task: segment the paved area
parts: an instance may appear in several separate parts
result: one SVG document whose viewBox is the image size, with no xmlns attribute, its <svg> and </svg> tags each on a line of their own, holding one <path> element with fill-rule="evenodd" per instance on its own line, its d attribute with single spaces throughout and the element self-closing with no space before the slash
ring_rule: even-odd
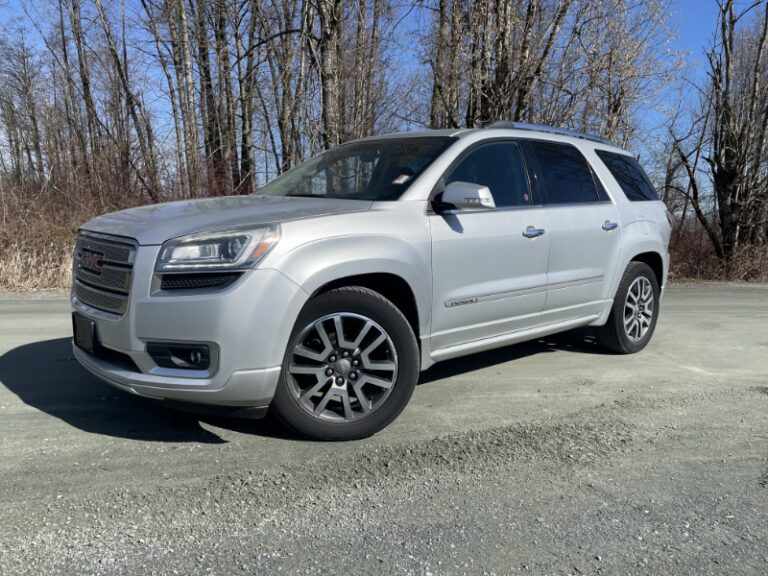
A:
<svg viewBox="0 0 768 576">
<path fill-rule="evenodd" d="M 668 289 L 655 338 L 646 351 L 634 356 L 605 355 L 584 330 L 440 364 L 424 374 L 409 407 L 392 426 L 370 440 L 328 445 L 296 439 L 271 419 L 255 423 L 181 414 L 118 392 L 92 378 L 72 360 L 68 337 L 70 325 L 66 297 L 0 297 L 0 574 L 564 574 L 767 574 L 768 562 L 768 286 L 693 284 Z"/>
</svg>

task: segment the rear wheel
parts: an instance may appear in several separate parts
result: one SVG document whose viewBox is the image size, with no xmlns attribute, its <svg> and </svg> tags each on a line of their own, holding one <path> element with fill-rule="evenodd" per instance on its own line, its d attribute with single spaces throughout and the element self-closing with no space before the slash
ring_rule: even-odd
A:
<svg viewBox="0 0 768 576">
<path fill-rule="evenodd" d="M 654 332 L 659 312 L 659 297 L 660 291 L 657 279 L 653 271 L 647 264 L 640 262 L 630 262 L 620 282 L 609 318 L 606 324 L 595 329 L 595 334 L 599 343 L 605 347 L 616 352 L 626 354 L 640 351 L 648 344 Z"/>
<path fill-rule="evenodd" d="M 310 437 L 327 440 L 340 440 L 362 438 L 372 435 L 393 421 L 409 401 L 417 381 L 419 369 L 419 354 L 415 336 L 406 318 L 391 302 L 376 292 L 360 287 L 345 287 L 322 294 L 309 302 L 298 318 L 284 359 L 280 382 L 272 405 L 282 420 L 296 430 Z"/>
</svg>

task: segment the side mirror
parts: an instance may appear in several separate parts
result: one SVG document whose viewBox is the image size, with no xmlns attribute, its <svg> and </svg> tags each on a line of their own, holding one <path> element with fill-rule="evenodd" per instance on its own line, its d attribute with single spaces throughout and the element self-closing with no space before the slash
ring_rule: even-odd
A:
<svg viewBox="0 0 768 576">
<path fill-rule="evenodd" d="M 479 184 L 459 181 L 455 181 L 447 185 L 442 195 L 442 203 L 454 205 L 457 209 L 468 210 L 490 210 L 496 207 L 493 197 L 489 188 Z"/>
</svg>

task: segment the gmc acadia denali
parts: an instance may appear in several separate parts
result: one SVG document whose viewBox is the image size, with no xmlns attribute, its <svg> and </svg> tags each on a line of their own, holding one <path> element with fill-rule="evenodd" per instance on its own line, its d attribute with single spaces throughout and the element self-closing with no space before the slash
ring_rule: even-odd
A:
<svg viewBox="0 0 768 576">
<path fill-rule="evenodd" d="M 668 269 L 669 217 L 643 170 L 630 154 L 599 138 L 562 129 L 498 121 L 486 128 L 386 135 L 357 140 L 325 152 L 273 180 L 254 195 L 183 201 L 140 207 L 98 217 L 80 228 L 74 252 L 72 299 L 75 356 L 86 369 L 115 387 L 142 396 L 188 406 L 213 405 L 236 415 L 262 416 L 270 407 L 290 426 L 309 437 L 333 440 L 368 437 L 393 421 L 409 401 L 420 373 L 433 363 L 578 327 L 593 326 L 599 343 L 620 354 L 643 350 L 654 332 Z"/>
</svg>

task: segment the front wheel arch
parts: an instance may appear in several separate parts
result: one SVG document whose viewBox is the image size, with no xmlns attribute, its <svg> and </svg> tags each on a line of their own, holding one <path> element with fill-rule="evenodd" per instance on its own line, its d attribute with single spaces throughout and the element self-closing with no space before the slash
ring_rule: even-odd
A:
<svg viewBox="0 0 768 576">
<path fill-rule="evenodd" d="M 369 273 L 342 277 L 328 282 L 319 288 L 312 294 L 312 298 L 339 288 L 356 286 L 370 290 L 379 294 L 394 304 L 407 319 L 419 343 L 420 331 L 419 314 L 414 291 L 408 282 L 400 276 L 390 273 Z"/>
</svg>

